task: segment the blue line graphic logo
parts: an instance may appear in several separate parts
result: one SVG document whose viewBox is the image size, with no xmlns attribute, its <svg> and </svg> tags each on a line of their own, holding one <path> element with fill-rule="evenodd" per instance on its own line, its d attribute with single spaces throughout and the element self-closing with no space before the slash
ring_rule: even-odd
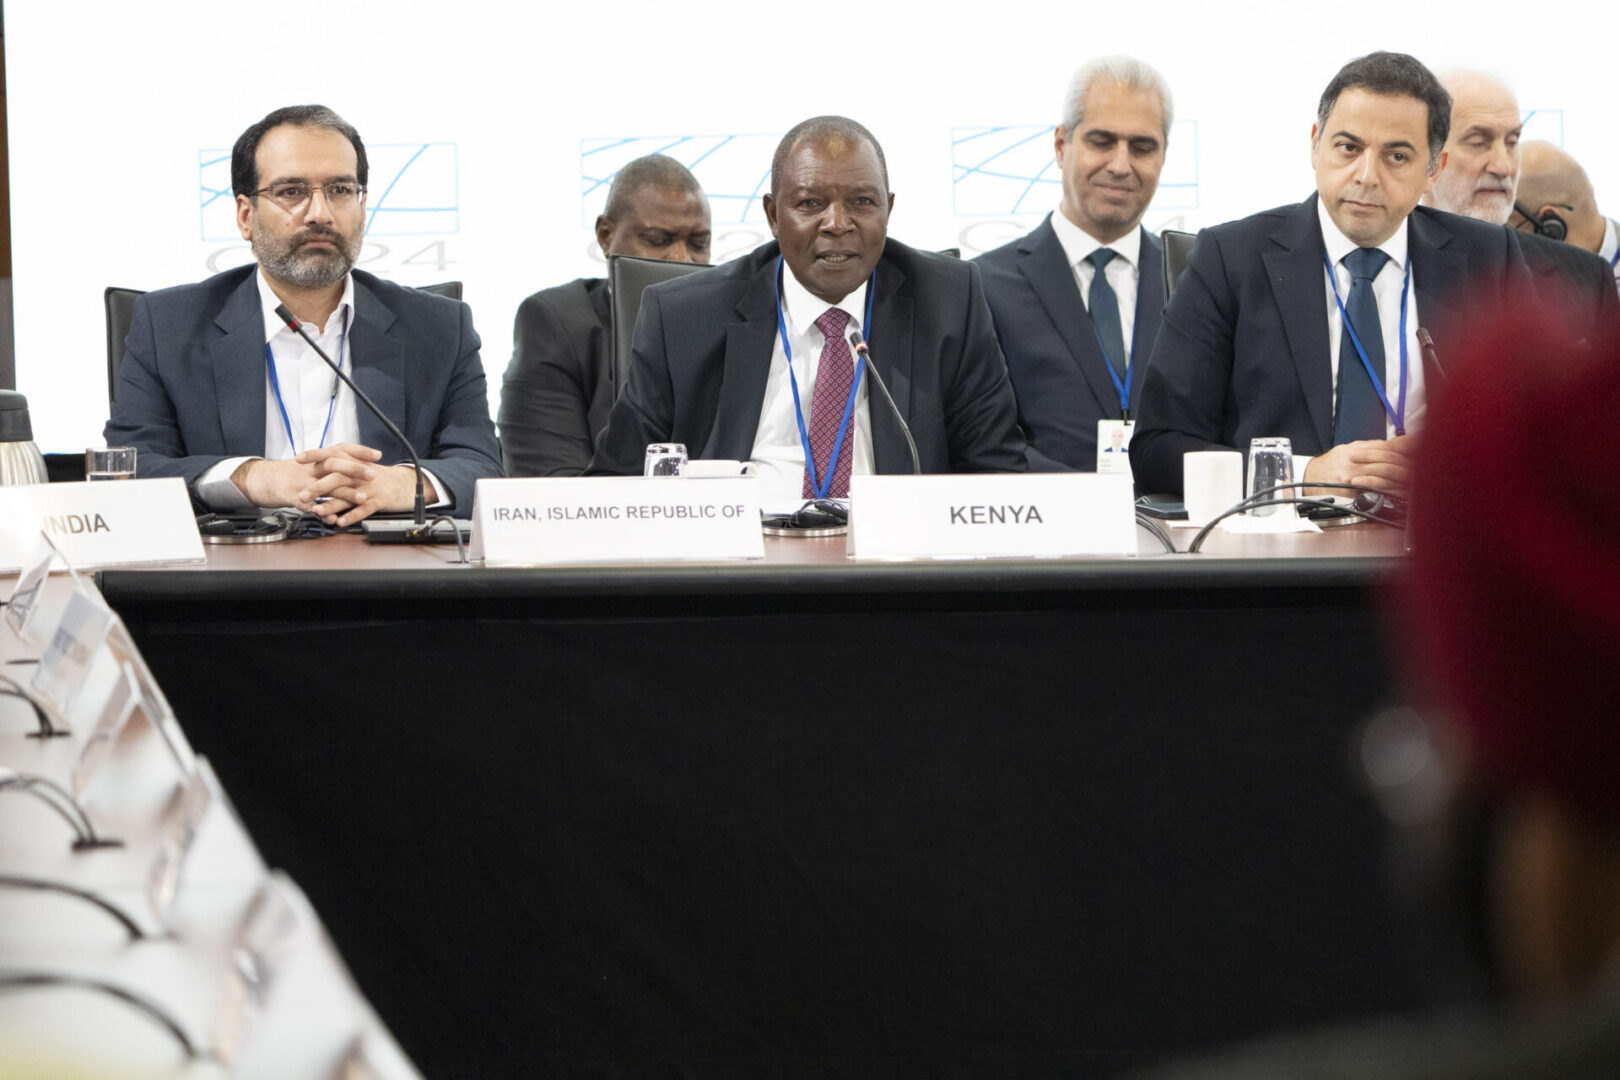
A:
<svg viewBox="0 0 1620 1080">
<path fill-rule="evenodd" d="M 375 144 L 367 147 L 370 169 L 366 207 L 366 235 L 371 236 L 443 235 L 459 233 L 459 168 L 457 143 Z M 200 233 L 203 242 L 237 242 L 241 239 L 235 224 L 235 205 L 230 182 L 230 150 L 199 150 Z"/>
<path fill-rule="evenodd" d="M 1564 109 L 1531 109 L 1524 115 L 1521 140 L 1540 140 L 1550 142 L 1559 147 L 1564 147 Z"/>
<path fill-rule="evenodd" d="M 1034 215 L 1045 213 L 1057 205 L 1061 195 L 1061 176 L 1053 152 L 1053 125 L 1009 125 L 985 127 L 959 127 L 952 130 L 953 209 L 957 217 Z M 1197 121 L 1185 119 L 1173 123 L 1167 159 L 1151 209 L 1155 211 L 1186 211 L 1199 207 L 1198 134 Z"/>
<path fill-rule="evenodd" d="M 580 146 L 581 226 L 590 229 L 605 205 L 607 191 L 620 168 L 637 158 L 658 152 L 674 158 L 693 172 L 709 199 L 714 226 L 748 224 L 763 225 L 764 217 L 760 202 L 769 185 L 770 160 L 781 134 L 754 134 L 662 136 L 641 136 L 583 139 Z"/>
</svg>

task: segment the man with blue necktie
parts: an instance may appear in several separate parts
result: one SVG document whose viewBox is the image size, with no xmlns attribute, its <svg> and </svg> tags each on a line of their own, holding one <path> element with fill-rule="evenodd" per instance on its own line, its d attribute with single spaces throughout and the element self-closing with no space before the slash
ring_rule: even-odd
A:
<svg viewBox="0 0 1620 1080">
<path fill-rule="evenodd" d="M 1058 208 L 1030 233 L 975 260 L 983 273 L 984 285 L 1019 406 L 1019 419 L 1029 441 L 1030 468 L 1039 471 L 1113 471 L 1107 449 L 1134 416 L 1141 395 L 1142 375 L 1156 338 L 1164 302 L 1162 243 L 1141 225 L 1165 162 L 1172 111 L 1171 93 L 1162 75 L 1140 60 L 1112 55 L 1086 63 L 1071 78 L 1053 144 L 1063 186 Z"/>
<path fill-rule="evenodd" d="M 1454 337 L 1447 332 L 1467 311 L 1492 307 L 1531 289 L 1518 240 L 1511 231 L 1417 205 L 1444 168 L 1451 97 L 1425 65 L 1405 54 L 1379 52 L 1354 60 L 1333 77 L 1320 100 L 1310 145 L 1318 192 L 1303 202 L 1202 231 L 1167 311 L 1143 387 L 1139 422 L 1129 449 L 1140 490 L 1180 492 L 1183 454 L 1193 450 L 1246 449 L 1254 437 L 1288 437 L 1299 460 L 1298 474 L 1308 483 L 1357 485 L 1404 495 L 1409 481 L 1410 434 L 1422 424 L 1429 384 L 1445 375 L 1439 356 Z"/>
</svg>

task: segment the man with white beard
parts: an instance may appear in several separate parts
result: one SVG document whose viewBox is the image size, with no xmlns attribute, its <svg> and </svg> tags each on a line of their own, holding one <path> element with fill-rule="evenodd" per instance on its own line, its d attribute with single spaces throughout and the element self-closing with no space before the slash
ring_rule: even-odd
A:
<svg viewBox="0 0 1620 1080">
<path fill-rule="evenodd" d="M 1513 215 L 1522 162 L 1520 144 L 1523 122 L 1514 92 L 1497 79 L 1477 71 L 1455 71 L 1442 76 L 1441 83 L 1452 97 L 1451 124 L 1446 146 L 1446 160 L 1424 200 L 1427 205 L 1496 225 L 1505 225 Z M 1539 231 L 1521 236 L 1525 259 L 1542 298 L 1569 305 L 1572 341 L 1588 338 L 1599 321 L 1620 319 L 1620 307 L 1607 264 L 1595 255 L 1541 235 Z"/>
</svg>

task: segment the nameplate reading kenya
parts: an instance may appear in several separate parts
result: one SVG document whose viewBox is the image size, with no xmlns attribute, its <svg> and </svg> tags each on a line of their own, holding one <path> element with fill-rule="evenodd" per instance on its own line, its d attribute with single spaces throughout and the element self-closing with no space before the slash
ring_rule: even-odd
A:
<svg viewBox="0 0 1620 1080">
<path fill-rule="evenodd" d="M 1134 554 L 1137 550 L 1132 483 L 1127 475 L 1072 474 L 858 475 L 851 479 L 850 552 L 857 558 L 974 557 L 1043 557 Z"/>
<path fill-rule="evenodd" d="M 747 477 L 709 479 L 606 477 L 490 479 L 476 483 L 472 558 L 481 558 L 489 565 L 646 560 L 764 558 L 757 481 Z"/>
</svg>

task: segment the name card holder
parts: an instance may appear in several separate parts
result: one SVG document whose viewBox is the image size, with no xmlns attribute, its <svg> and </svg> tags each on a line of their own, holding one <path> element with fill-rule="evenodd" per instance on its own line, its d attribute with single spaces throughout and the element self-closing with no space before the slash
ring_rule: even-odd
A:
<svg viewBox="0 0 1620 1080">
<path fill-rule="evenodd" d="M 757 482 L 751 477 L 690 479 L 680 478 L 605 477 L 601 478 L 538 478 L 481 480 L 477 483 L 473 513 L 474 527 L 471 556 L 490 565 L 518 565 L 666 560 L 759 559 L 764 555 Z"/>
<path fill-rule="evenodd" d="M 1083 473 L 1045 474 L 897 475 L 858 475 L 851 478 L 850 554 L 856 558 L 883 558 L 1058 557 L 1076 555 L 1133 555 L 1137 550 L 1133 486 L 1129 476 Z"/>
<path fill-rule="evenodd" d="M 50 537 L 66 561 L 79 569 L 180 562 L 203 562 L 206 558 L 185 484 L 177 477 L 116 482 L 42 484 L 0 487 L 0 573 L 17 572 L 29 563 L 35 537 L 42 531 Z"/>
</svg>

